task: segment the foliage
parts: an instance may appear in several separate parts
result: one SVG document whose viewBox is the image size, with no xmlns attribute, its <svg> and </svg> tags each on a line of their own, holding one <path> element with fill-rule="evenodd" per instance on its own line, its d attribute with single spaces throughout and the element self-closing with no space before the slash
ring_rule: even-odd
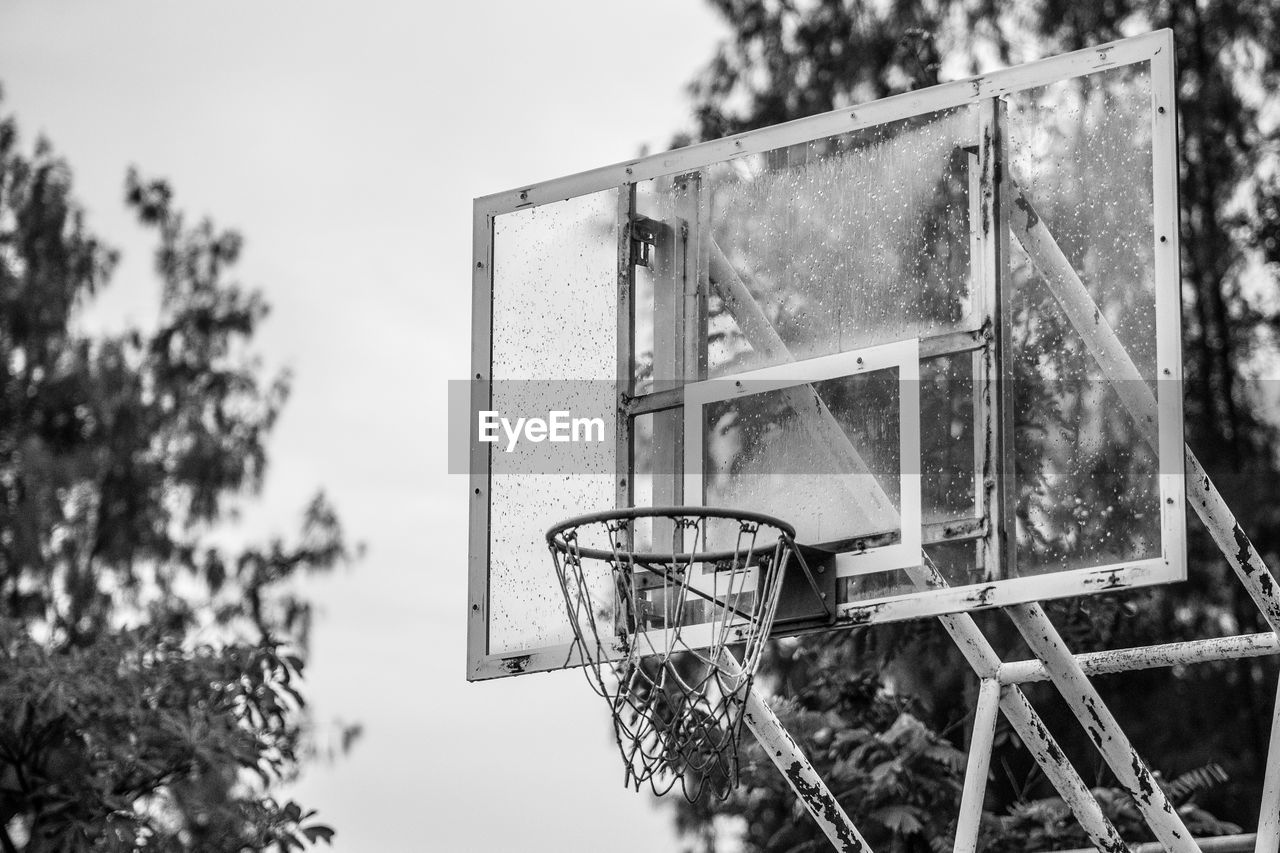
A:
<svg viewBox="0 0 1280 853">
<path fill-rule="evenodd" d="M 0 801 L 6 823 L 18 815 L 34 815 L 23 827 L 27 850 L 261 850 L 274 843 L 284 850 L 302 846 L 299 839 L 328 837 L 332 830 L 308 821 L 297 805 L 255 795 L 236 771 L 249 771 L 266 783 L 283 775 L 299 757 L 301 731 L 293 719 L 304 703 L 294 684 L 302 662 L 272 643 L 190 647 L 151 626 L 108 634 L 86 646 L 52 651 L 12 624 L 6 625 L 0 681 L 0 753 Z"/>
<path fill-rule="evenodd" d="M 866 672 L 851 672 L 820 663 L 814 668 L 818 675 L 791 698 L 775 701 L 772 708 L 812 761 L 815 768 L 876 850 L 929 850 L 928 839 L 946 834 L 958 798 L 964 765 L 964 754 L 921 722 L 915 705 L 888 694 L 875 676 Z M 786 781 L 756 742 L 742 744 L 742 783 L 726 802 L 714 808 L 717 814 L 744 818 L 747 849 L 777 851 L 823 850 L 828 842 L 791 793 Z M 685 807 L 684 829 L 693 829 L 707 805 Z M 839 659 L 836 643 L 815 652 L 827 665 Z"/>
<path fill-rule="evenodd" d="M 243 850 L 275 845 L 283 850 L 331 834 L 292 803 L 278 804 L 267 793 L 271 784 L 292 777 L 301 758 L 305 719 L 298 687 L 311 611 L 297 584 L 299 573 L 329 568 L 349 557 L 337 515 L 321 494 L 306 509 L 300 540 L 242 549 L 227 547 L 224 531 L 240 497 L 259 488 L 267 463 L 266 440 L 288 395 L 289 375 L 267 376 L 248 346 L 269 308 L 261 294 L 229 279 L 243 242 L 238 234 L 184 218 L 167 183 L 128 174 L 125 200 L 142 224 L 157 235 L 156 269 L 162 287 L 155 327 L 92 335 L 80 331 L 79 311 L 109 282 L 117 257 L 92 234 L 72 192 L 71 171 L 44 139 L 24 154 L 13 116 L 0 117 L 0 588 L 0 789 L 4 798 L 0 842 L 5 850 Z"/>
<path fill-rule="evenodd" d="M 1014 802 L 1003 816 L 984 814 L 981 848 L 988 853 L 1017 853 L 1086 848 L 1092 845 L 1061 797 Z M 1226 775 L 1218 765 L 1209 765 L 1188 772 L 1162 786 L 1189 831 L 1197 838 L 1234 834 L 1241 832 L 1240 826 L 1216 818 L 1196 803 L 1197 795 L 1226 780 Z M 1127 841 L 1155 840 L 1133 801 L 1122 789 L 1114 787 L 1096 787 L 1092 792 L 1102 811 Z"/>
<path fill-rule="evenodd" d="M 1275 363 L 1280 335 L 1280 125 L 1274 119 L 1280 91 L 1280 34 L 1272 3 L 1207 2 L 1183 4 L 1138 0 L 996 4 L 980 0 L 888 0 L 711 0 L 730 32 L 692 86 L 694 125 L 676 144 L 714 138 L 912 89 L 988 67 L 1058 53 L 1161 27 L 1174 29 L 1179 103 L 1185 386 L 1188 438 L 1269 564 L 1280 565 L 1280 512 L 1272 486 L 1277 477 L 1274 388 L 1251 380 Z M 1232 778 L 1187 807 L 1250 822 L 1261 783 L 1275 678 L 1270 670 L 1241 661 L 1100 680 L 1108 700 L 1149 763 L 1179 771 L 1220 761 Z M 1049 611 L 1074 649 L 1126 646 L 1266 629 L 1253 606 L 1202 529 L 1191 529 L 1189 582 L 1134 598 L 1102 597 L 1051 606 Z M 920 693 L 914 712 L 925 725 L 958 734 L 972 707 L 960 674 L 967 671 L 945 637 L 925 625 L 860 631 L 835 646 L 810 639 L 773 658 L 771 672 L 784 702 L 797 702 L 815 679 L 871 668 Z M 1101 455 L 1084 461 L 1089 488 L 1074 505 L 1041 490 L 1033 474 L 1021 504 L 1052 510 L 1057 527 L 1125 532 L 1126 526 L 1093 511 L 1129 490 L 1133 460 Z M 990 819 L 1012 840 L 1042 816 L 1051 826 L 1055 807 L 1042 778 L 1030 790 L 998 778 L 988 803 L 1004 817 Z M 727 809 L 743 815 L 740 802 L 752 801 L 751 821 L 769 825 L 795 801 L 776 781 L 752 776 Z M 1030 459 L 1040 425 L 1066 422 L 1070 395 L 1024 401 L 1017 452 Z M 1082 353 L 1058 325 L 1046 322 L 1020 344 L 1078 369 Z M 1002 653 L 1026 655 L 1008 624 L 981 616 L 981 625 Z M 1074 725 L 1067 714 L 1031 691 L 1054 730 Z M 1078 766 L 1087 766 L 1093 749 L 1084 742 L 1062 744 Z M 1035 542 L 1051 560 L 1070 558 L 1060 542 Z M 997 758 L 1025 768 L 1025 754 L 1005 745 Z M 831 741 L 863 724 L 832 718 Z M 749 849 L 771 849 L 768 838 L 749 826 Z M 1191 810 L 1189 819 L 1208 834 L 1217 820 Z M 678 820 L 693 831 L 706 824 L 687 811 Z M 1064 840 L 1066 830 L 1043 830 L 1041 841 Z M 1039 849 L 1024 838 L 1007 849 Z M 1121 799 L 1116 800 L 1117 820 L 1126 828 Z M 792 670 L 804 658 L 824 664 Z M 777 305 L 789 305 L 786 295 L 769 294 Z M 1046 296 L 1026 288 L 1028 301 Z"/>
</svg>

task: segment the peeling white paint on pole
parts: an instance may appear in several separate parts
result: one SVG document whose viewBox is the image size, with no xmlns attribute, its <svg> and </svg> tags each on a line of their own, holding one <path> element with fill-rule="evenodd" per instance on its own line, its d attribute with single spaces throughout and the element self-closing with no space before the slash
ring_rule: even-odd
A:
<svg viewBox="0 0 1280 853">
<path fill-rule="evenodd" d="M 965 775 L 965 782 L 959 812 L 953 853 L 976 853 L 978 846 L 978 838 L 993 746 L 1001 691 L 1001 684 L 995 678 L 988 678 L 981 681 Z"/>
<path fill-rule="evenodd" d="M 1075 654 L 1076 660 L 1086 675 L 1106 674 L 1235 659 L 1266 656 L 1280 653 L 1280 640 L 1273 632 L 1189 641 L 1151 646 Z M 1046 666 L 1041 660 L 1022 660 L 1000 664 L 998 678 L 1002 684 L 1017 684 L 1049 680 L 1050 676 Z"/>
<path fill-rule="evenodd" d="M 1105 815 L 1093 794 L 1067 759 L 1021 690 L 1015 686 L 1004 686 L 1001 696 L 1001 709 L 1029 751 L 1088 836 L 1096 851 L 1107 853 L 1128 853 L 1129 849 L 1116 828 Z"/>
<path fill-rule="evenodd" d="M 1065 645 L 1057 631 L 1039 605 L 1013 605 L 1006 611 L 1030 648 L 1046 664 L 1052 681 L 1090 737 L 1123 788 L 1130 794 L 1152 832 L 1170 853 L 1200 853 L 1192 836 L 1146 765 L 1135 751 L 1122 729 Z"/>
<path fill-rule="evenodd" d="M 1105 815 L 1087 786 L 1065 756 L 1029 701 L 1017 686 L 1005 686 L 1000 693 L 1000 708 L 1025 746 L 1097 849 L 1106 853 L 1127 853 L 1128 849 L 1118 831 Z M 938 618 L 973 670 L 984 680 L 997 676 L 1001 666 L 1000 658 L 971 615 L 963 614 Z M 945 580 L 925 554 L 923 567 L 907 571 L 914 583 L 922 587 L 945 585 Z"/>
<path fill-rule="evenodd" d="M 748 695 L 743 719 L 769 757 L 782 773 L 801 802 L 839 853 L 868 853 L 872 850 L 796 743 L 764 700 L 754 685 Z"/>
</svg>

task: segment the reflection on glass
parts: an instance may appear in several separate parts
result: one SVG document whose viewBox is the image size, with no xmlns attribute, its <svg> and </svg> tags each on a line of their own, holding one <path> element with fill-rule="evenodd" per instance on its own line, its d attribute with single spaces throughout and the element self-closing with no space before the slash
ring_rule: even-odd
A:
<svg viewBox="0 0 1280 853">
<path fill-rule="evenodd" d="M 874 533 L 900 533 L 901 437 L 898 369 L 890 368 L 778 390 L 747 394 L 704 406 L 703 499 L 707 505 L 732 507 L 770 514 L 794 524 L 800 543 L 838 547 L 855 538 Z M 843 458 L 821 427 L 823 419 L 814 409 L 819 398 L 856 453 L 858 459 Z M 711 533 L 715 547 L 724 547 Z M 872 504 L 886 509 L 877 513 Z"/>
<path fill-rule="evenodd" d="M 979 474 L 975 474 L 975 421 L 973 368 L 975 356 L 970 352 L 923 360 L 920 365 L 922 518 L 925 524 L 973 517 L 976 510 L 975 497 Z"/>
<path fill-rule="evenodd" d="M 1032 574 L 1105 565 L 1160 556 L 1159 467 L 1155 452 L 1147 446 L 1113 387 L 1057 304 L 1042 275 L 1040 263 L 1017 242 L 1015 228 L 1006 293 L 1012 321 L 1013 416 L 1016 424 L 1017 554 L 1020 574 Z M 1097 305 L 1097 312 L 1116 332 L 1144 377 L 1153 381 L 1156 375 L 1151 90 L 1149 65 L 1142 62 L 1010 95 L 1008 106 L 1011 175 Z"/>
<path fill-rule="evenodd" d="M 707 252 L 711 283 L 708 311 L 710 376 L 717 376 L 790 360 L 772 349 L 748 317 L 736 316 L 731 290 L 745 288 L 766 322 L 795 360 L 956 329 L 972 319 L 969 259 L 969 150 L 977 146 L 974 111 L 958 108 L 717 164 L 710 170 L 712 241 Z"/>
<path fill-rule="evenodd" d="M 679 476 L 683 442 L 683 410 L 670 409 L 637 416 L 632 421 L 633 466 L 632 471 L 632 497 L 634 506 L 643 507 L 675 506 L 685 503 L 680 491 L 684 481 Z M 637 551 L 683 551 L 685 545 L 669 519 L 639 518 L 631 526 Z"/>
</svg>

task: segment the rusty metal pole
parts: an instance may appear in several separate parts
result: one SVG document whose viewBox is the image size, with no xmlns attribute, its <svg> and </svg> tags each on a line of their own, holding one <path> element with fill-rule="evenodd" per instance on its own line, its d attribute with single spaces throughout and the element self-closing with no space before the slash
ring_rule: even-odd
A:
<svg viewBox="0 0 1280 853">
<path fill-rule="evenodd" d="M 1276 579 L 1239 524 L 1221 494 L 1214 485 L 1189 447 L 1185 451 L 1188 499 L 1259 610 L 1273 631 L 1280 632 L 1280 591 Z"/>
<path fill-rule="evenodd" d="M 1105 674 L 1274 655 L 1280 653 L 1280 639 L 1272 631 L 1218 638 L 1214 638 L 1076 654 L 1075 658 L 1086 675 Z M 1021 660 L 1001 663 L 998 675 L 1001 684 L 1016 684 L 1048 680 L 1050 674 L 1041 660 Z"/>
<path fill-rule="evenodd" d="M 755 687 L 753 686 L 747 695 L 744 720 L 769 757 L 782 773 L 800 801 L 838 851 L 842 853 L 871 853 L 871 849 L 829 789 Z"/>
<path fill-rule="evenodd" d="M 1118 831 L 1102 811 L 1101 807 L 1075 769 L 1067 759 L 1033 707 L 1017 686 L 1005 686 L 1000 695 L 1000 708 L 1028 750 L 1096 848 L 1104 853 L 1127 853 L 1128 849 Z M 939 616 L 940 621 L 975 672 L 983 679 L 995 677 L 1001 665 L 1000 659 L 971 615 Z M 907 570 L 917 584 L 927 587 L 944 583 L 937 571 L 927 560 L 923 569 Z"/>
<path fill-rule="evenodd" d="M 754 683 L 746 693 L 743 720 L 771 760 L 783 775 L 801 802 L 839 853 L 872 853 L 872 850 L 795 741 L 769 706 Z M 722 671 L 734 678 L 742 675 L 741 665 L 733 654 L 726 649 L 721 652 L 719 660 Z"/>
<path fill-rule="evenodd" d="M 1088 836 L 1095 849 L 1104 853 L 1129 853 L 1129 848 L 1115 827 L 1106 816 L 1097 800 L 1046 728 L 1023 692 L 1015 687 L 1005 686 L 1002 691 L 1001 709 L 1027 748 Z"/>
<path fill-rule="evenodd" d="M 1000 709 L 1028 750 L 1096 848 L 1104 853 L 1127 853 L 1128 848 L 1076 770 L 1067 759 L 1023 692 L 1017 686 L 1007 686 L 1000 692 Z M 1001 659 L 970 614 L 938 616 L 940 622 L 975 673 L 984 680 L 998 678 L 1002 665 Z M 922 553 L 922 566 L 905 570 L 914 584 L 921 589 L 944 587 L 948 583 L 926 553 Z"/>
<path fill-rule="evenodd" d="M 981 680 L 967 762 L 964 788 L 959 811 L 953 853 L 977 853 L 978 837 L 989 771 L 1002 687 L 996 678 L 986 678 Z"/>
<path fill-rule="evenodd" d="M 1145 821 L 1164 848 L 1172 853 L 1200 853 L 1190 833 L 1145 764 L 1132 747 L 1127 737 L 1040 606 L 1036 604 L 1009 605 L 1005 610 L 1033 652 L 1045 663 L 1051 678 L 1073 713 L 1084 727 L 1120 783 L 1133 798 Z"/>
</svg>

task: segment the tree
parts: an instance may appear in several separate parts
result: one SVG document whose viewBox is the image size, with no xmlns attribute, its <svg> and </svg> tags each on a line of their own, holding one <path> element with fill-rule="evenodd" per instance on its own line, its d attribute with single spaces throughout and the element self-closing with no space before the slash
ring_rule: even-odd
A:
<svg viewBox="0 0 1280 853">
<path fill-rule="evenodd" d="M 1280 130 L 1268 116 L 1276 109 L 1280 68 L 1280 36 L 1272 3 L 1172 3 L 1139 0 L 997 4 L 980 0 L 808 0 L 711 0 L 731 31 L 691 88 L 695 126 L 675 139 L 677 145 L 740 132 L 933 84 L 943 76 L 978 72 L 982 61 L 1013 64 L 1015 50 L 1043 57 L 1163 26 L 1175 30 L 1179 102 L 1187 436 L 1270 565 L 1280 564 L 1280 511 L 1270 486 L 1277 474 L 1274 415 L 1268 389 L 1249 382 L 1276 353 L 1280 300 L 1276 300 L 1280 250 Z M 1251 825 L 1265 761 L 1274 671 L 1249 660 L 1103 679 L 1102 688 L 1139 748 L 1152 764 L 1177 775 L 1219 761 L 1232 781 L 1196 795 L 1224 817 Z M 1051 612 L 1074 648 L 1115 647 L 1267 629 L 1203 530 L 1192 527 L 1190 582 L 1130 598 L 1102 597 L 1055 605 Z M 928 623 L 855 632 L 848 638 L 804 640 L 791 652 L 774 656 L 772 676 L 784 701 L 794 701 L 816 677 L 805 660 L 845 670 L 880 669 L 920 690 L 920 719 L 958 739 L 971 706 L 954 674 L 965 670 L 944 638 Z M 998 811 L 1049 793 L 1023 754 L 1005 745 L 993 766 L 1003 768 L 991 802 Z M 1005 649 L 1015 648 L 1011 631 L 996 618 L 983 618 L 984 629 Z M 1089 743 L 1065 744 L 1079 767 L 1097 766 Z M 1054 731 L 1074 728 L 1060 709 L 1040 706 Z M 931 660 L 936 677 L 910 678 L 912 664 Z M 1240 698 L 1226 707 L 1216 698 L 1228 693 Z M 1173 718 L 1157 709 L 1184 708 Z M 764 796 L 754 787 L 742 797 Z"/>
<path fill-rule="evenodd" d="M 212 538 L 241 498 L 260 487 L 267 462 L 266 441 L 290 390 L 288 373 L 268 378 L 249 346 L 269 307 L 261 294 L 229 279 L 242 239 L 205 221 L 192 224 L 175 208 L 168 184 L 129 172 L 125 193 L 128 206 L 157 237 L 156 268 L 162 288 L 156 328 L 93 336 L 78 330 L 77 315 L 109 281 L 118 256 L 93 235 L 73 195 L 71 170 L 44 139 L 24 154 L 13 116 L 0 117 L 0 602 L 0 850 L 291 850 L 333 834 L 298 805 L 270 797 L 271 786 L 292 777 L 306 754 L 306 719 L 300 685 L 311 611 L 297 584 L 300 573 L 328 569 L 350 557 L 338 518 L 322 493 L 306 508 L 300 540 L 234 550 Z"/>
</svg>

